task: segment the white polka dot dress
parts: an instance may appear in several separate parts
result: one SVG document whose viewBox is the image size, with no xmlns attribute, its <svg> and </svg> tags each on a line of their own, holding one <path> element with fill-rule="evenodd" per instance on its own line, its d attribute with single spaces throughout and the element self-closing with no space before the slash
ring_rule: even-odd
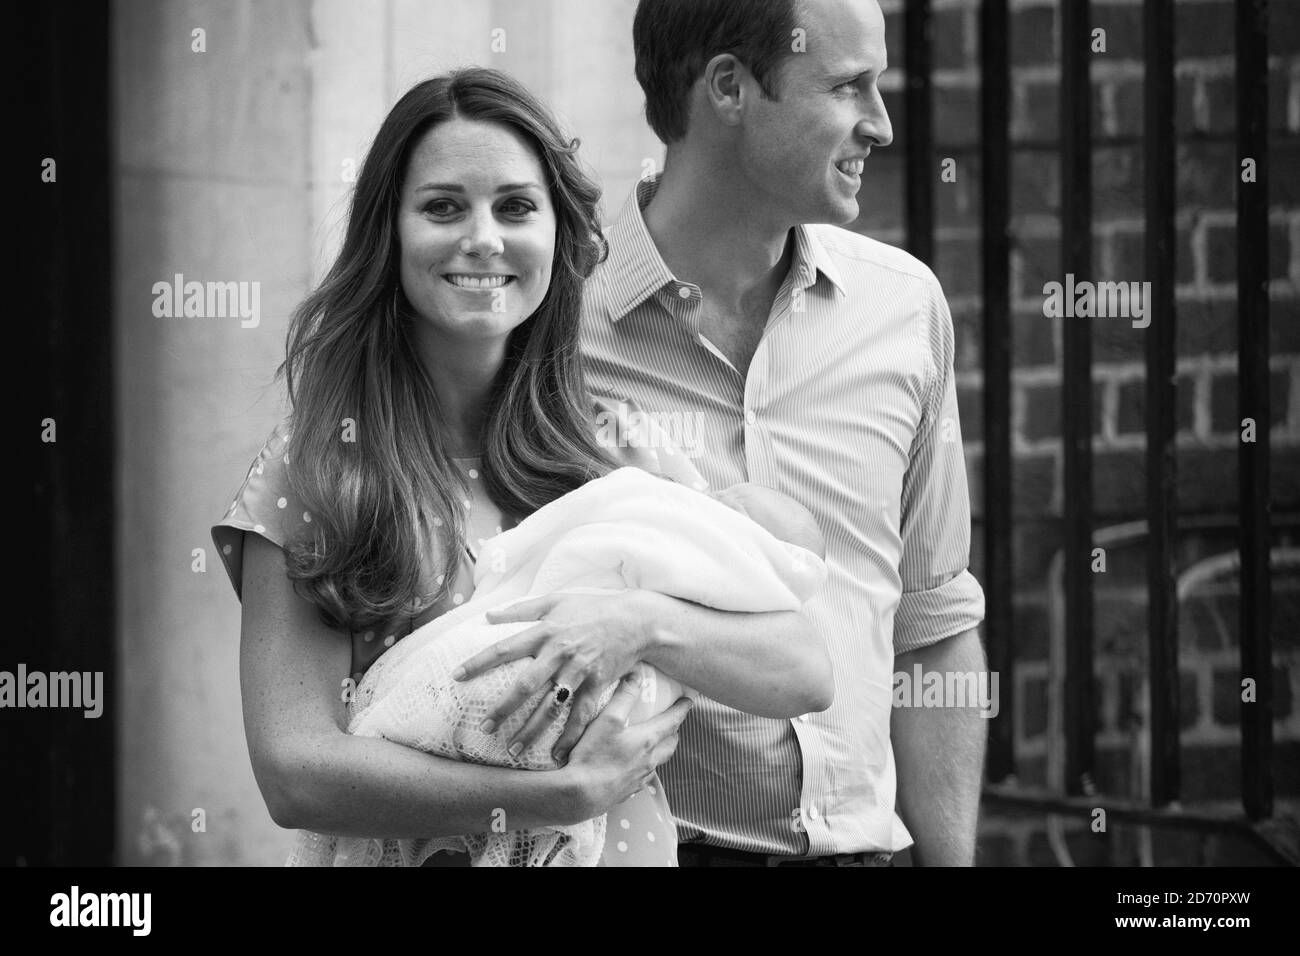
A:
<svg viewBox="0 0 1300 956">
<path fill-rule="evenodd" d="M 677 866 L 676 855 L 677 836 L 662 787 L 656 774 L 648 786 L 607 813 L 606 841 L 600 865 L 610 867 L 654 867 Z"/>
</svg>

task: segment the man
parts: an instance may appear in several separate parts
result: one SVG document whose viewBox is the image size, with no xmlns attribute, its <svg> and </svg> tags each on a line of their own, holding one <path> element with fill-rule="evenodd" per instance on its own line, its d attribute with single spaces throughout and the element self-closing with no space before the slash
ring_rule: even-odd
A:
<svg viewBox="0 0 1300 956">
<path fill-rule="evenodd" d="M 593 391 L 650 414 L 692 423 L 701 453 L 692 461 L 714 488 L 747 479 L 789 494 L 813 511 L 827 540 L 829 580 L 804 611 L 828 645 L 836 677 L 836 698 L 829 710 L 787 721 L 757 718 L 704 699 L 683 726 L 678 752 L 660 771 L 680 830 L 682 865 L 757 865 L 796 861 L 826 865 L 881 865 L 910 844 L 920 865 L 971 865 L 987 725 L 974 708 L 893 708 L 891 688 L 894 671 L 980 673 L 986 666 L 976 629 L 984 613 L 983 591 L 969 572 L 969 505 L 953 376 L 953 328 L 946 301 L 931 269 L 902 251 L 825 223 L 846 224 L 856 219 L 864 160 L 893 137 L 876 81 L 886 68 L 883 15 L 873 0 L 640 0 L 633 28 L 637 76 L 646 94 L 646 118 L 668 148 L 663 175 L 640 183 L 609 231 L 610 256 L 588 286 L 583 344 Z"/>
</svg>

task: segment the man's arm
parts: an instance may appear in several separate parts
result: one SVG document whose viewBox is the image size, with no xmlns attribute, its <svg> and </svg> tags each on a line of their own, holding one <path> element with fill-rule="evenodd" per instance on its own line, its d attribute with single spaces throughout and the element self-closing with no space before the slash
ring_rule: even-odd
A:
<svg viewBox="0 0 1300 956">
<path fill-rule="evenodd" d="M 977 701 L 968 701 L 968 707 L 894 707 L 891 719 L 891 737 L 897 772 L 897 810 L 914 839 L 913 861 L 922 866 L 968 866 L 974 863 L 976 832 L 988 723 Z M 976 629 L 971 629 L 953 637 L 895 656 L 895 671 L 911 675 L 916 664 L 920 664 L 924 672 L 981 674 L 988 666 Z"/>
<path fill-rule="evenodd" d="M 984 593 L 969 571 L 970 509 L 954 371 L 955 336 L 951 314 L 938 280 L 927 276 L 931 355 L 935 376 L 903 481 L 900 512 L 902 593 L 895 618 L 894 641 L 896 671 L 912 675 L 918 663 L 924 672 L 979 674 L 986 672 L 987 663 L 975 628 L 984 616 Z M 897 772 L 897 809 L 915 840 L 914 857 L 920 865 L 972 865 L 988 722 L 977 705 L 964 708 L 895 707 L 891 716 L 891 737 Z M 954 635 L 933 642 L 936 634 Z"/>
<path fill-rule="evenodd" d="M 803 614 L 789 611 L 758 613 L 729 612 L 708 608 L 688 601 L 648 591 L 639 595 L 647 604 L 646 619 L 651 627 L 651 637 L 641 659 L 703 694 L 736 709 L 759 716 L 786 718 L 827 709 L 834 700 L 834 678 L 824 642 Z"/>
</svg>

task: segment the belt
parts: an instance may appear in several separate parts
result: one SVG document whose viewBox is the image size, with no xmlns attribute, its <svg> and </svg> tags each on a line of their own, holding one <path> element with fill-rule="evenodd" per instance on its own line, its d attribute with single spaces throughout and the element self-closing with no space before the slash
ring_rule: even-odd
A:
<svg viewBox="0 0 1300 956">
<path fill-rule="evenodd" d="M 814 857 L 797 857 L 773 854 L 765 854 L 695 843 L 678 845 L 679 866 L 757 866 L 852 867 L 892 867 L 892 853 L 871 851 Z"/>
</svg>

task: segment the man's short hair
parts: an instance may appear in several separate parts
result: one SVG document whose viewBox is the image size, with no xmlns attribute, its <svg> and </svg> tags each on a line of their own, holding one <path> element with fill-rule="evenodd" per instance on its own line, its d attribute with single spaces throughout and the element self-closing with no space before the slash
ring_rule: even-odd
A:
<svg viewBox="0 0 1300 956">
<path fill-rule="evenodd" d="M 791 54 L 798 0 L 639 0 L 633 27 L 636 76 L 646 96 L 645 116 L 657 136 L 666 144 L 685 138 L 688 129 L 690 90 L 713 56 L 731 52 L 751 71 L 766 98 L 777 99 L 779 71 L 785 57 Z"/>
</svg>

